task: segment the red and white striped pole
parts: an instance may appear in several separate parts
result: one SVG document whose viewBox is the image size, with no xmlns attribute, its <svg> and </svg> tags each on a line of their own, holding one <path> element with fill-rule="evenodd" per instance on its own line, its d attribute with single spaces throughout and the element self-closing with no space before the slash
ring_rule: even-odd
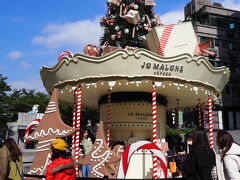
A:
<svg viewBox="0 0 240 180">
<path fill-rule="evenodd" d="M 179 99 L 177 99 L 177 104 L 175 117 L 175 121 L 177 128 L 178 135 L 180 135 L 180 131 L 179 120 Z"/>
<path fill-rule="evenodd" d="M 201 121 L 202 117 L 201 119 L 201 112 L 202 114 L 201 109 L 200 99 L 198 99 L 198 113 L 199 127 L 203 126 L 202 125 L 202 119 Z"/>
<path fill-rule="evenodd" d="M 77 103 L 76 120 L 76 127 L 77 131 L 76 131 L 75 148 L 75 159 L 77 163 L 79 159 L 80 143 L 80 127 L 81 111 L 81 103 L 82 89 L 82 85 L 80 85 L 77 90 Z M 77 177 L 79 173 L 79 171 L 78 166 L 79 165 L 75 166 L 76 174 Z"/>
<path fill-rule="evenodd" d="M 206 108 L 206 103 L 204 103 L 203 105 L 202 103 L 202 107 L 203 121 L 203 125 L 204 129 L 205 129 L 207 125 L 206 122 L 206 116 L 205 112 Z"/>
<path fill-rule="evenodd" d="M 108 109 L 107 124 L 107 144 L 109 147 L 110 143 L 110 125 L 111 115 L 110 117 L 111 113 L 111 91 L 109 88 L 108 93 Z"/>
<path fill-rule="evenodd" d="M 73 128 L 76 128 L 76 103 L 77 105 L 76 100 L 76 90 L 74 90 L 74 100 L 73 115 Z M 72 136 L 72 151 L 75 147 L 75 137 L 76 139 L 75 132 Z"/>
<path fill-rule="evenodd" d="M 208 110 L 209 116 L 209 131 L 210 143 L 210 147 L 213 148 L 214 147 L 213 136 L 213 126 L 212 111 L 212 99 L 209 93 L 208 101 L 209 111 Z"/>
<path fill-rule="evenodd" d="M 153 142 L 156 146 L 157 142 L 157 119 L 156 117 L 157 115 L 156 106 L 157 108 L 156 103 L 156 86 L 154 82 L 152 84 L 152 128 Z M 153 158 L 153 179 L 157 179 L 158 178 L 157 175 L 157 157 L 154 153 Z"/>
</svg>

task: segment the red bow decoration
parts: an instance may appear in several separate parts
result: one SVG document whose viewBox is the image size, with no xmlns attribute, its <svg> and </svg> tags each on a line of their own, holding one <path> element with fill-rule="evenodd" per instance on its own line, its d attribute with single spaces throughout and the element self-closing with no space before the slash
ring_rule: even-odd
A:
<svg viewBox="0 0 240 180">
<path fill-rule="evenodd" d="M 69 51 L 63 51 L 58 57 L 58 61 L 60 61 L 63 56 L 66 55 L 73 55 L 73 53 Z"/>
<path fill-rule="evenodd" d="M 194 53 L 199 56 L 203 54 L 201 53 L 205 53 L 204 52 L 212 56 L 215 56 L 215 53 L 207 50 L 207 48 L 209 48 L 211 44 L 211 40 L 207 40 L 209 41 L 206 41 L 202 43 L 198 44 L 198 47 L 196 52 Z"/>
</svg>

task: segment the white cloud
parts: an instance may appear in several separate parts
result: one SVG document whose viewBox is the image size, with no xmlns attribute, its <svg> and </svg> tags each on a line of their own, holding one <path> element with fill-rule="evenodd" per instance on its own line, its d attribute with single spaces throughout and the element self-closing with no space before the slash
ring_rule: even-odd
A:
<svg viewBox="0 0 240 180">
<path fill-rule="evenodd" d="M 32 79 L 27 79 L 23 80 L 15 81 L 9 83 L 13 89 L 20 89 L 24 88 L 29 89 L 34 89 L 38 92 L 45 92 L 46 94 L 46 91 L 43 85 L 41 80 L 38 78 L 30 78 Z"/>
<path fill-rule="evenodd" d="M 7 58 L 12 60 L 20 58 L 23 56 L 23 52 L 19 51 L 13 51 L 9 52 L 6 56 Z"/>
<path fill-rule="evenodd" d="M 238 0 L 223 0 L 222 3 L 223 7 L 230 9 L 237 10 L 239 11 L 240 9 L 240 1 Z"/>
<path fill-rule="evenodd" d="M 168 24 L 175 24 L 179 22 L 180 20 L 184 20 L 184 11 L 182 10 L 177 10 L 175 11 L 171 11 L 161 15 L 160 14 L 161 22 L 162 23 L 167 25 Z"/>
<path fill-rule="evenodd" d="M 23 68 L 28 68 L 32 66 L 27 62 L 25 61 L 22 61 L 21 63 L 20 61 L 20 66 Z"/>
<path fill-rule="evenodd" d="M 35 37 L 32 40 L 33 43 L 45 46 L 48 48 L 53 49 L 57 49 L 66 46 L 77 48 L 78 50 L 87 44 L 91 43 L 92 44 L 99 45 L 99 39 L 102 34 L 101 28 L 99 24 L 100 17 L 97 17 L 93 20 L 87 20 L 68 23 L 62 24 L 51 24 L 45 27 L 41 36 Z"/>
</svg>

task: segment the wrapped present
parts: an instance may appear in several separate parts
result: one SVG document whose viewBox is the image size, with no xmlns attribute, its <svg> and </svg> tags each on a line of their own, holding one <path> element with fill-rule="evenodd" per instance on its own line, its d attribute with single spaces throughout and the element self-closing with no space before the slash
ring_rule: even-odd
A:
<svg viewBox="0 0 240 180">
<path fill-rule="evenodd" d="M 154 6 L 155 5 L 154 0 L 144 0 L 145 7 L 146 6 Z"/>
<path fill-rule="evenodd" d="M 140 18 L 139 12 L 135 10 L 129 10 L 125 16 L 124 16 L 127 20 L 128 22 L 135 25 L 139 22 Z"/>
<path fill-rule="evenodd" d="M 190 22 L 185 22 L 177 24 L 166 25 L 164 26 L 158 26 L 152 29 L 152 31 L 147 34 L 146 37 L 145 45 L 149 50 L 158 54 L 161 56 L 165 56 L 166 57 L 179 55 L 185 53 L 192 55 L 196 54 L 196 51 L 198 47 L 198 44 L 195 32 L 191 22 L 189 21 Z"/>
<path fill-rule="evenodd" d="M 106 46 L 102 48 L 102 55 L 105 55 L 114 51 L 120 48 L 112 46 Z"/>
</svg>

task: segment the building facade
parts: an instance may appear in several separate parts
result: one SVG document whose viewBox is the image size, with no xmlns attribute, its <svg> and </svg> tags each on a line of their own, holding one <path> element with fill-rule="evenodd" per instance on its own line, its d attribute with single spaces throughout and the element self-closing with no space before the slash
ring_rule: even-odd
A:
<svg viewBox="0 0 240 180">
<path fill-rule="evenodd" d="M 226 66 L 230 69 L 231 73 L 230 79 L 222 94 L 220 95 L 219 99 L 215 104 L 215 112 L 217 112 L 219 121 L 223 121 L 223 128 L 229 130 L 240 129 L 240 11 L 237 11 L 225 8 L 218 2 L 212 2 L 208 0 L 193 0 L 185 6 L 184 10 L 185 16 L 185 20 L 190 19 L 192 20 L 199 43 L 210 39 L 212 43 L 210 49 L 215 52 L 215 57 L 211 57 L 206 54 L 202 54 L 205 56 L 208 56 L 211 63 L 217 67 L 222 66 Z"/>
</svg>

